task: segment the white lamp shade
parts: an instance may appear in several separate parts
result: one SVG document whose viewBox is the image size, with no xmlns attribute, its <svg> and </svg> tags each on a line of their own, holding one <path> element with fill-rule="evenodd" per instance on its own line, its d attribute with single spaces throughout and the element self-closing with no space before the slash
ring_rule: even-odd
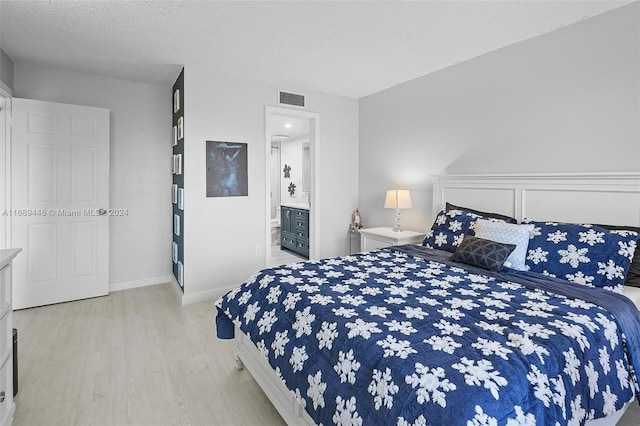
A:
<svg viewBox="0 0 640 426">
<path fill-rule="evenodd" d="M 412 204 L 409 190 L 387 190 L 384 208 L 405 209 L 412 208 Z"/>
</svg>

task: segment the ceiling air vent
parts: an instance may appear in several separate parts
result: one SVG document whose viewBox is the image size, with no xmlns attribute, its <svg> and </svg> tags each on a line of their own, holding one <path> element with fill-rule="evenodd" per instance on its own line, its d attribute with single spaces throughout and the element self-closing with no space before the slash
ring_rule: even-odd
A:
<svg viewBox="0 0 640 426">
<path fill-rule="evenodd" d="M 305 95 L 301 94 L 283 91 L 279 89 L 278 94 L 278 101 L 279 105 L 285 105 L 298 107 L 305 108 Z"/>
</svg>

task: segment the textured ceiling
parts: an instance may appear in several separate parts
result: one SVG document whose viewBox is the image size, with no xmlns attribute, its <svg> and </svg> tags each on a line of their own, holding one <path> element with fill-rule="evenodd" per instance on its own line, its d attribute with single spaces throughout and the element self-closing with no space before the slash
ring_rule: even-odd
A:
<svg viewBox="0 0 640 426">
<path fill-rule="evenodd" d="M 561 27 L 626 4 L 631 1 L 431 1 L 414 2 L 374 1 L 344 2 L 340 1 L 252 2 L 230 1 L 73 1 L 0 1 L 0 46 L 14 61 L 75 70 L 140 82 L 169 85 L 173 83 L 182 65 L 207 67 L 213 74 L 225 74 L 271 82 L 290 90 L 313 90 L 359 98 L 499 48 Z"/>
</svg>

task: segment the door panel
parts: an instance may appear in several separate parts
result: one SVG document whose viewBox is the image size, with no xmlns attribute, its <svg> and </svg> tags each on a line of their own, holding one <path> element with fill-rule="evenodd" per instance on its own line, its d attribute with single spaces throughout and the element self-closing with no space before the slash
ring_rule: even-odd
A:
<svg viewBox="0 0 640 426">
<path fill-rule="evenodd" d="M 11 211 L 12 247 L 22 247 L 26 254 L 14 261 L 14 308 L 18 309 L 108 294 L 109 230 L 109 216 L 96 214 L 99 209 L 109 209 L 109 111 L 105 109 L 13 98 L 12 120 L 12 156 Z"/>
<path fill-rule="evenodd" d="M 30 206 L 44 205 L 48 206 L 53 205 L 56 201 L 56 151 L 54 146 L 46 146 L 30 145 L 28 148 L 28 154 L 26 166 L 28 171 L 27 174 L 27 186 L 28 202 Z"/>
<path fill-rule="evenodd" d="M 71 225 L 72 235 L 71 241 L 72 243 L 72 272 L 71 274 L 73 278 L 86 277 L 93 277 L 96 273 L 96 250 L 97 245 L 96 236 L 96 224 L 91 222 L 78 222 Z"/>
<path fill-rule="evenodd" d="M 72 203 L 79 203 L 84 202 L 93 203 L 96 199 L 95 174 L 97 167 L 96 168 L 95 147 L 71 147 L 71 195 Z"/>
<path fill-rule="evenodd" d="M 55 114 L 48 113 L 42 112 L 31 111 L 27 112 L 28 119 L 27 128 L 29 133 L 57 134 L 56 126 L 57 120 Z"/>
<path fill-rule="evenodd" d="M 29 275 L 28 281 L 33 283 L 54 282 L 57 275 L 57 227 L 55 223 L 34 223 L 32 224 L 27 224 L 27 247 L 31 247 L 27 252 L 27 262 Z"/>
</svg>

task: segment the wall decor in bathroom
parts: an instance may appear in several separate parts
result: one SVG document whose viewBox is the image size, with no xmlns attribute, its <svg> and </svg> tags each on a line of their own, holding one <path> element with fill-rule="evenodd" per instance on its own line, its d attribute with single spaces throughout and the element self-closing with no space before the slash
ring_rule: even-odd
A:
<svg viewBox="0 0 640 426">
<path fill-rule="evenodd" d="M 291 168 L 289 165 L 285 164 L 283 170 L 284 174 L 284 178 L 290 178 L 290 174 Z"/>
<path fill-rule="evenodd" d="M 290 196 L 294 196 L 296 191 L 296 185 L 292 182 L 291 182 L 288 187 L 288 191 Z"/>
<path fill-rule="evenodd" d="M 248 196 L 248 189 L 247 144 L 243 143 L 216 141 L 206 141 L 206 197 Z"/>
</svg>

